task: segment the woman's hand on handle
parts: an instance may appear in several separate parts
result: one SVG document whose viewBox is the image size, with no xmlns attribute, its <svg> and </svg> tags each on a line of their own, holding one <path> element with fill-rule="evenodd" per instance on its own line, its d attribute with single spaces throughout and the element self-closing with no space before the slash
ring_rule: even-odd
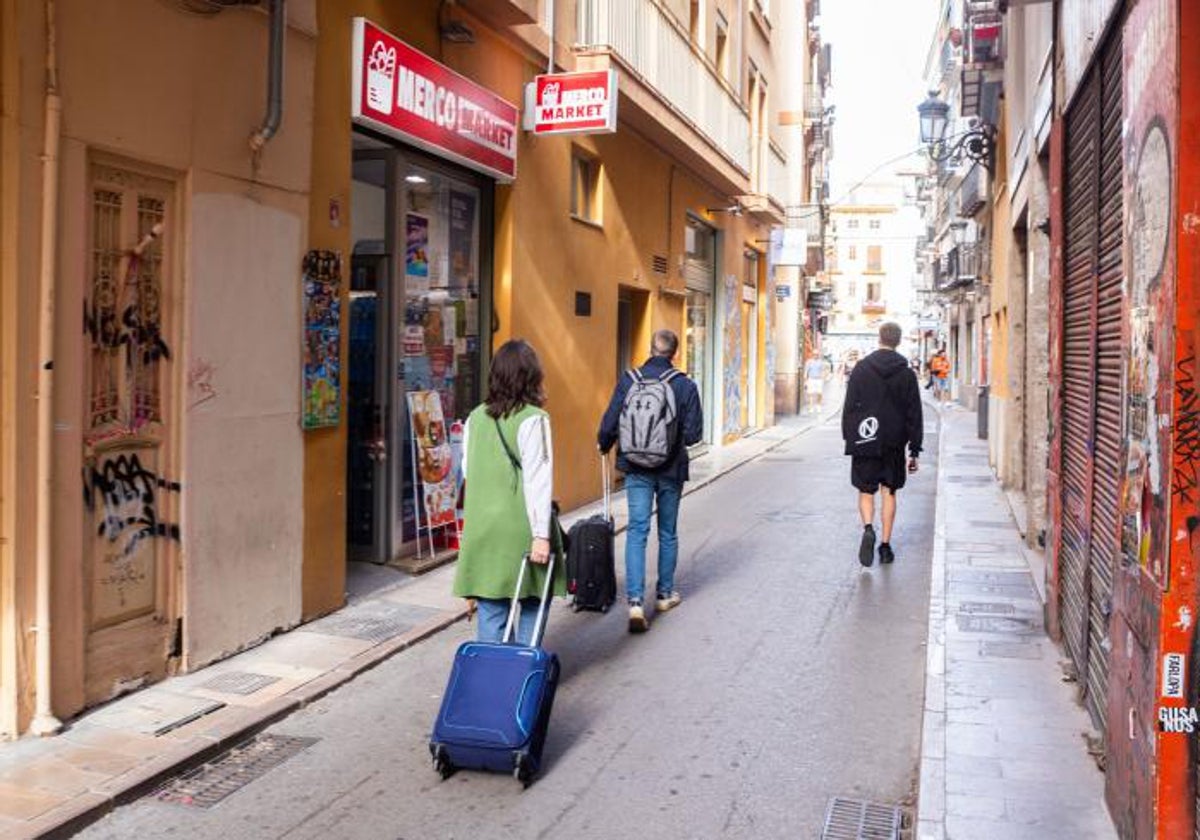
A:
<svg viewBox="0 0 1200 840">
<path fill-rule="evenodd" d="M 541 565 L 548 564 L 550 557 L 550 543 L 548 539 L 542 538 L 534 538 L 531 544 L 530 553 L 531 562 Z"/>
</svg>

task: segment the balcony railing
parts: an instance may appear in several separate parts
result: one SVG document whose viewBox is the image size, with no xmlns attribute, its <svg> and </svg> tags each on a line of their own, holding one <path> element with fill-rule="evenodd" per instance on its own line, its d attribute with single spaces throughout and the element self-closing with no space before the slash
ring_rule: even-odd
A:
<svg viewBox="0 0 1200 840">
<path fill-rule="evenodd" d="M 966 243 L 952 248 L 938 259 L 934 266 L 934 274 L 935 288 L 939 291 L 947 291 L 972 285 L 979 280 L 985 255 L 984 250 L 978 243 Z"/>
<path fill-rule="evenodd" d="M 884 314 L 887 310 L 887 304 L 883 301 L 867 300 L 863 302 L 861 307 L 863 314 Z"/>
<path fill-rule="evenodd" d="M 964 219 L 973 217 L 989 202 L 989 185 L 986 168 L 976 163 L 968 172 L 961 185 L 959 192 L 959 213 Z"/>
<path fill-rule="evenodd" d="M 819 85 L 810 82 L 805 84 L 804 95 L 804 118 L 809 121 L 820 121 L 824 115 L 824 100 L 822 91 Z"/>
<path fill-rule="evenodd" d="M 715 70 L 697 51 L 680 25 L 653 0 L 580 0 L 578 7 L 578 46 L 584 49 L 610 50 L 669 106 L 696 128 L 728 159 L 745 171 L 750 170 L 750 121 L 737 97 Z"/>
</svg>

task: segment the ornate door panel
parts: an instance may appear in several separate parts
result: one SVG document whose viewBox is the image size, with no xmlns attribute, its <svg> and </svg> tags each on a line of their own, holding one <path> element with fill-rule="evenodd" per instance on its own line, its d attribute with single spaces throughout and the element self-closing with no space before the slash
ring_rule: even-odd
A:
<svg viewBox="0 0 1200 840">
<path fill-rule="evenodd" d="M 175 184 L 105 163 L 92 163 L 89 174 L 89 278 L 85 288 L 84 321 L 88 349 L 84 427 L 84 555 L 82 559 L 87 627 L 85 697 L 90 705 L 165 676 L 177 646 L 175 572 L 179 539 L 179 493 L 173 432 L 175 424 L 174 362 L 168 337 L 173 329 L 169 303 L 178 299 L 172 235 Z"/>
</svg>

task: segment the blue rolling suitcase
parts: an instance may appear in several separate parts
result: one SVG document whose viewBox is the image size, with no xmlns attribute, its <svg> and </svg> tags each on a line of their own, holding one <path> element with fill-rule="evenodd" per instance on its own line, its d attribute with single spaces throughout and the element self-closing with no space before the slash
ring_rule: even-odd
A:
<svg viewBox="0 0 1200 840">
<path fill-rule="evenodd" d="M 552 555 L 533 635 L 534 645 L 529 647 L 512 643 L 519 604 L 514 597 L 502 643 L 466 642 L 459 646 L 429 745 L 434 767 L 445 780 L 457 769 L 479 769 L 510 773 L 527 788 L 540 769 L 543 748 L 560 670 L 557 656 L 541 648 L 556 559 Z M 529 559 L 523 560 L 517 584 L 519 593 Z"/>
</svg>

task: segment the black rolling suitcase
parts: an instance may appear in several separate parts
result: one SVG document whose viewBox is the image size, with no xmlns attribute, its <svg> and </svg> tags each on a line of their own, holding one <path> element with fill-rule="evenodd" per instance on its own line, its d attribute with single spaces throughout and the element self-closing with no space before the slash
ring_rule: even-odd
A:
<svg viewBox="0 0 1200 840">
<path fill-rule="evenodd" d="M 514 597 L 502 643 L 465 642 L 459 647 L 429 745 L 435 768 L 444 779 L 460 768 L 509 772 L 527 787 L 540 770 L 543 748 L 561 668 L 557 656 L 541 647 L 552 588 L 556 559 L 553 554 L 533 636 L 533 645 L 529 647 L 513 643 L 518 604 Z M 518 594 L 529 561 L 526 555 L 516 587 Z"/>
<path fill-rule="evenodd" d="M 572 594 L 574 609 L 606 612 L 616 599 L 615 550 L 615 529 L 611 511 L 611 493 L 607 456 L 601 456 L 604 506 L 603 512 L 576 522 L 569 531 L 566 567 L 568 592 Z"/>
</svg>

